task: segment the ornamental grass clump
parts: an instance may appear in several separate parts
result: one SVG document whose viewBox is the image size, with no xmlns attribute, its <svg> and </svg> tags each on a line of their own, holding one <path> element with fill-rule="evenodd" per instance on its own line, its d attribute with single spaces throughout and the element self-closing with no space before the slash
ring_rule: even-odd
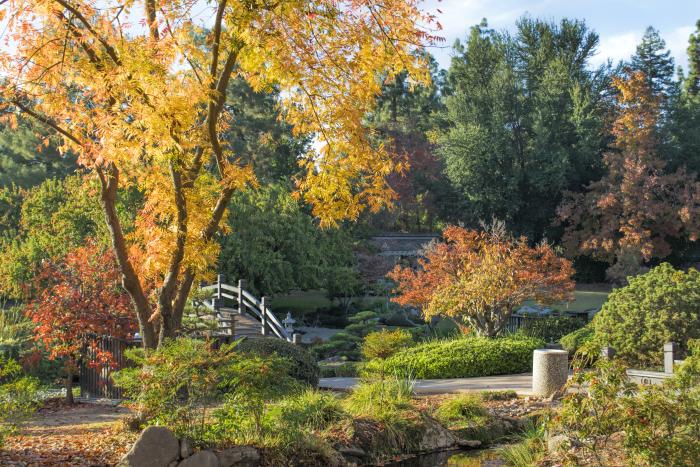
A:
<svg viewBox="0 0 700 467">
<path fill-rule="evenodd" d="M 459 429 L 476 421 L 479 421 L 488 415 L 488 413 L 482 402 L 482 398 L 476 394 L 461 394 L 449 398 L 443 401 L 435 411 L 435 417 L 444 424 L 449 427 L 455 429 Z"/>
</svg>

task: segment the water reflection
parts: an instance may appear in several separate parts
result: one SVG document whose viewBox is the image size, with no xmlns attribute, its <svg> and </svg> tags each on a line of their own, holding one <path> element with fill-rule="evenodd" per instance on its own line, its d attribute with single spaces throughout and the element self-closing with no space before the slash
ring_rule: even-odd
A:
<svg viewBox="0 0 700 467">
<path fill-rule="evenodd" d="M 502 467 L 506 465 L 504 461 L 500 459 L 496 450 L 490 449 L 485 450 L 469 451 L 453 451 L 434 453 L 410 459 L 395 463 L 387 464 L 392 467 Z"/>
</svg>

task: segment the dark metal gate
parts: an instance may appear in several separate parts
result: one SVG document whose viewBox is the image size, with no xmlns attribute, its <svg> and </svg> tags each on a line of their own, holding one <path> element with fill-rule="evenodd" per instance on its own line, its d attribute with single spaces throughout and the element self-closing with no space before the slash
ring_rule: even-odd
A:
<svg viewBox="0 0 700 467">
<path fill-rule="evenodd" d="M 96 340 L 96 347 L 101 352 L 110 352 L 115 366 L 111 367 L 109 365 L 91 366 L 87 362 L 94 360 L 94 351 L 88 349 L 86 361 L 81 362 L 80 369 L 80 389 L 81 397 L 98 398 L 119 399 L 123 398 L 122 389 L 115 386 L 111 378 L 111 373 L 129 365 L 123 353 L 126 349 L 140 345 L 138 341 L 129 341 L 112 337 L 103 337 Z"/>
</svg>

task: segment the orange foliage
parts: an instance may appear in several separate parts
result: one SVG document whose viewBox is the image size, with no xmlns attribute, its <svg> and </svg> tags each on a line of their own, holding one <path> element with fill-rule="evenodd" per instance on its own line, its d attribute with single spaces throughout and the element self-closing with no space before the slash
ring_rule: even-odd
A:
<svg viewBox="0 0 700 467">
<path fill-rule="evenodd" d="M 320 144 L 300 161 L 305 175 L 296 181 L 299 195 L 311 204 L 322 225 L 332 225 L 342 219 L 356 219 L 363 209 L 379 210 L 395 197 L 385 178 L 397 168 L 385 147 L 375 144 L 364 122 L 381 90 L 380 76 L 391 78 L 406 69 L 416 83 L 430 80 L 424 60 L 413 52 L 436 39 L 429 31 L 439 27 L 433 16 L 420 11 L 418 0 L 296 0 L 274 1 L 222 0 L 9 0 L 0 2 L 0 16 L 4 15 L 4 39 L 13 45 L 0 55 L 0 109 L 8 114 L 24 114 L 49 127 L 63 138 L 62 150 L 73 150 L 81 164 L 100 180 L 102 200 L 124 286 L 132 298 L 145 345 L 151 347 L 176 334 L 192 284 L 212 273 L 220 249 L 215 237 L 234 191 L 258 185 L 253 169 L 225 142 L 223 135 L 234 133 L 236 122 L 226 106 L 228 83 L 240 76 L 257 91 L 279 88 L 285 118 L 297 133 L 317 136 Z M 117 190 L 136 186 L 145 199 L 133 232 L 125 234 L 114 206 Z M 145 286 L 154 286 L 154 297 L 144 293 Z"/>
<path fill-rule="evenodd" d="M 631 72 L 624 78 L 615 78 L 614 83 L 619 92 L 617 99 L 617 116 L 612 129 L 615 140 L 610 151 L 603 157 L 607 172 L 602 179 L 591 184 L 587 193 L 571 195 L 558 209 L 559 218 L 566 226 L 564 242 L 570 254 L 588 253 L 609 263 L 625 255 L 638 257 L 640 261 L 666 257 L 671 251 L 668 239 L 686 236 L 694 241 L 698 234 L 697 215 L 700 191 L 694 176 L 689 175 L 682 169 L 670 174 L 664 171 L 666 164 L 658 155 L 657 125 L 661 115 L 659 97 L 653 95 L 642 72 Z"/>
<path fill-rule="evenodd" d="M 393 300 L 402 305 L 412 305 L 421 307 L 425 317 L 442 316 L 453 318 L 462 328 L 471 327 L 480 335 L 494 336 L 501 330 L 514 310 L 527 300 L 535 300 L 541 304 L 570 299 L 575 285 L 571 278 L 573 271 L 570 261 L 557 256 L 549 245 L 543 243 L 531 248 L 524 237 L 516 239 L 506 234 L 501 224 L 496 224 L 490 229 L 482 232 L 451 226 L 443 231 L 444 242 L 436 243 L 427 248 L 424 259 L 419 260 L 420 270 L 397 267 L 388 276 L 398 284 L 396 291 L 399 295 Z"/>
</svg>

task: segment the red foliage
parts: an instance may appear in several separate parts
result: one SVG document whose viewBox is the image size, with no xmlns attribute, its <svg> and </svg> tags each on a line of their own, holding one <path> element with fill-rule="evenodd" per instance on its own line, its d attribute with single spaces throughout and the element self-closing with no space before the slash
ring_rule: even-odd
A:
<svg viewBox="0 0 700 467">
<path fill-rule="evenodd" d="M 100 336 L 110 336 L 122 338 L 130 337 L 136 329 L 133 317 L 133 309 L 130 298 L 121 285 L 121 277 L 111 250 L 103 249 L 92 243 L 72 251 L 59 261 L 46 262 L 35 279 L 36 297 L 26 308 L 26 313 L 35 324 L 35 338 L 44 344 L 51 358 L 64 357 L 71 363 L 86 357 L 92 365 L 112 365 L 112 355 L 96 349 L 96 338 Z"/>
<path fill-rule="evenodd" d="M 398 304 L 420 306 L 426 317 L 441 316 L 452 318 L 463 328 L 473 328 L 479 335 L 494 336 L 501 330 L 514 310 L 527 300 L 548 303 L 570 299 L 575 285 L 571 278 L 573 271 L 570 261 L 557 256 L 549 245 L 543 243 L 531 248 L 524 237 L 515 239 L 506 234 L 503 225 L 496 223 L 489 231 L 481 232 L 454 226 L 447 227 L 443 233 L 444 242 L 432 244 L 425 252 L 425 259 L 419 260 L 421 269 L 416 271 L 398 266 L 389 274 L 390 278 L 398 283 L 397 291 L 399 295 L 394 299 Z"/>
<path fill-rule="evenodd" d="M 684 168 L 669 174 L 664 160 L 659 156 L 657 128 L 661 113 L 658 96 L 653 95 L 642 72 L 629 72 L 625 78 L 615 78 L 614 83 L 618 90 L 616 119 L 611 130 L 615 140 L 610 151 L 603 157 L 607 172 L 602 179 L 591 184 L 586 193 L 570 195 L 568 200 L 561 205 L 558 211 L 559 218 L 566 227 L 563 243 L 572 255 L 586 253 L 611 263 L 627 256 L 639 262 L 667 256 L 672 251 L 668 239 L 685 237 L 695 241 L 700 230 L 697 219 L 700 208 L 700 189 L 693 174 L 687 174 Z"/>
</svg>

